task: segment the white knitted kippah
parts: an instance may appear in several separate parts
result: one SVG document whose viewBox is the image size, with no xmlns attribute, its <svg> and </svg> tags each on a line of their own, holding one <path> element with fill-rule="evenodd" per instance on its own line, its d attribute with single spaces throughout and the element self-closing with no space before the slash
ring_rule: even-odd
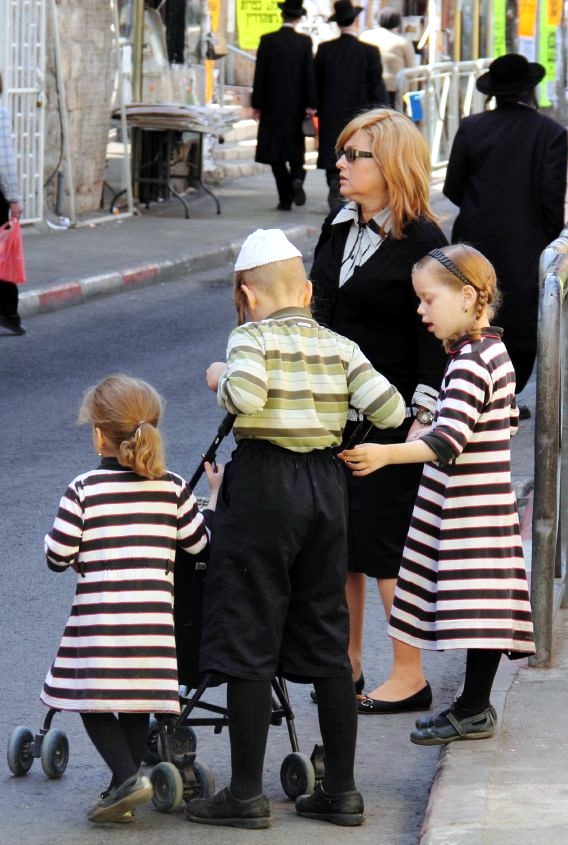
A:
<svg viewBox="0 0 568 845">
<path fill-rule="evenodd" d="M 302 256 L 300 251 L 288 240 L 281 229 L 258 229 L 247 237 L 241 248 L 239 255 L 235 264 L 235 271 L 247 270 L 278 261 Z"/>
</svg>

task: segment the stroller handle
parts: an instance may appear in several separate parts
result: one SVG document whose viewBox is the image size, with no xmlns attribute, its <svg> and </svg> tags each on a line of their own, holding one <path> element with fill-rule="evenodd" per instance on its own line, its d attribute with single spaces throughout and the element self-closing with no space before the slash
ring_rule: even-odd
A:
<svg viewBox="0 0 568 845">
<path fill-rule="evenodd" d="M 189 486 L 193 490 L 199 481 L 204 472 L 204 466 L 206 462 L 213 463 L 219 446 L 224 438 L 228 435 L 232 428 L 235 419 L 235 415 L 227 413 L 221 422 L 214 438 L 205 453 L 203 453 L 201 461 L 189 482 Z"/>
</svg>

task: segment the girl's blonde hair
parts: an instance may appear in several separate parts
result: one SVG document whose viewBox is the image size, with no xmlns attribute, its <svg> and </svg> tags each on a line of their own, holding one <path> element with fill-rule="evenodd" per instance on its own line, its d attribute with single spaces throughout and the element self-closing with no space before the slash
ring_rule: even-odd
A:
<svg viewBox="0 0 568 845">
<path fill-rule="evenodd" d="M 382 172 L 389 191 L 391 215 L 391 234 L 396 240 L 404 237 L 403 230 L 406 225 L 422 216 L 437 223 L 439 219 L 432 210 L 429 203 L 431 166 L 430 152 L 424 137 L 412 121 L 400 112 L 385 108 L 377 108 L 359 114 L 346 125 L 337 139 L 336 152 L 343 148 L 350 138 L 357 132 L 363 132 L 369 137 L 374 158 Z"/>
<path fill-rule="evenodd" d="M 119 463 L 144 477 L 157 478 L 163 476 L 166 471 L 162 438 L 157 428 L 163 409 L 163 400 L 152 386 L 142 380 L 122 374 L 114 374 L 86 390 L 81 403 L 78 419 L 79 424 L 87 422 L 100 429 L 111 445 L 117 450 Z"/>
<path fill-rule="evenodd" d="M 416 263 L 412 272 L 427 268 L 436 275 L 438 280 L 456 289 L 461 289 L 466 284 L 472 285 L 476 292 L 475 323 L 467 333 L 468 337 L 473 340 L 478 340 L 482 334 L 478 322 L 485 315 L 491 323 L 501 303 L 501 296 L 497 286 L 496 274 L 493 266 L 479 250 L 468 244 L 459 243 L 433 250 Z M 444 348 L 448 352 L 452 339 L 444 342 Z"/>
</svg>

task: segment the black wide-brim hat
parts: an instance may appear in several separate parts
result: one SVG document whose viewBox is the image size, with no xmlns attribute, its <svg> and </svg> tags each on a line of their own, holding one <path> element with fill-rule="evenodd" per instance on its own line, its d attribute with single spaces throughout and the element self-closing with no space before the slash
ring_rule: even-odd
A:
<svg viewBox="0 0 568 845">
<path fill-rule="evenodd" d="M 541 64 L 528 61 L 523 55 L 511 53 L 499 57 L 490 64 L 488 71 L 477 79 L 476 84 L 477 89 L 482 93 L 489 96 L 523 93 L 533 88 L 544 78 L 546 71 Z"/>
<path fill-rule="evenodd" d="M 284 2 L 278 2 L 277 5 L 280 9 L 288 15 L 295 17 L 302 17 L 307 15 L 307 10 L 301 6 L 298 0 L 284 0 Z"/>
<path fill-rule="evenodd" d="M 327 19 L 327 22 L 336 22 L 340 26 L 349 26 L 357 16 L 363 11 L 363 7 L 353 6 L 350 0 L 337 0 L 334 4 L 334 14 Z"/>
</svg>

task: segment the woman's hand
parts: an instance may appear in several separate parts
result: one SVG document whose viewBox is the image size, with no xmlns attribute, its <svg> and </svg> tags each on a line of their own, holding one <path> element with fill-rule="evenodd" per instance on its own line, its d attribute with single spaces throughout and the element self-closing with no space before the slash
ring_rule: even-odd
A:
<svg viewBox="0 0 568 845">
<path fill-rule="evenodd" d="M 389 448 L 387 445 L 375 444 L 359 444 L 352 448 L 344 450 L 337 454 L 339 458 L 344 461 L 348 469 L 352 471 L 354 476 L 365 476 L 387 465 L 391 462 L 389 458 Z"/>
<path fill-rule="evenodd" d="M 228 367 L 225 362 L 212 362 L 206 372 L 206 379 L 208 387 L 213 391 L 216 391 L 218 386 L 219 380 Z"/>
<path fill-rule="evenodd" d="M 14 201 L 9 204 L 10 210 L 10 216 L 11 218 L 19 220 L 23 213 L 23 205 L 18 201 Z"/>
</svg>

